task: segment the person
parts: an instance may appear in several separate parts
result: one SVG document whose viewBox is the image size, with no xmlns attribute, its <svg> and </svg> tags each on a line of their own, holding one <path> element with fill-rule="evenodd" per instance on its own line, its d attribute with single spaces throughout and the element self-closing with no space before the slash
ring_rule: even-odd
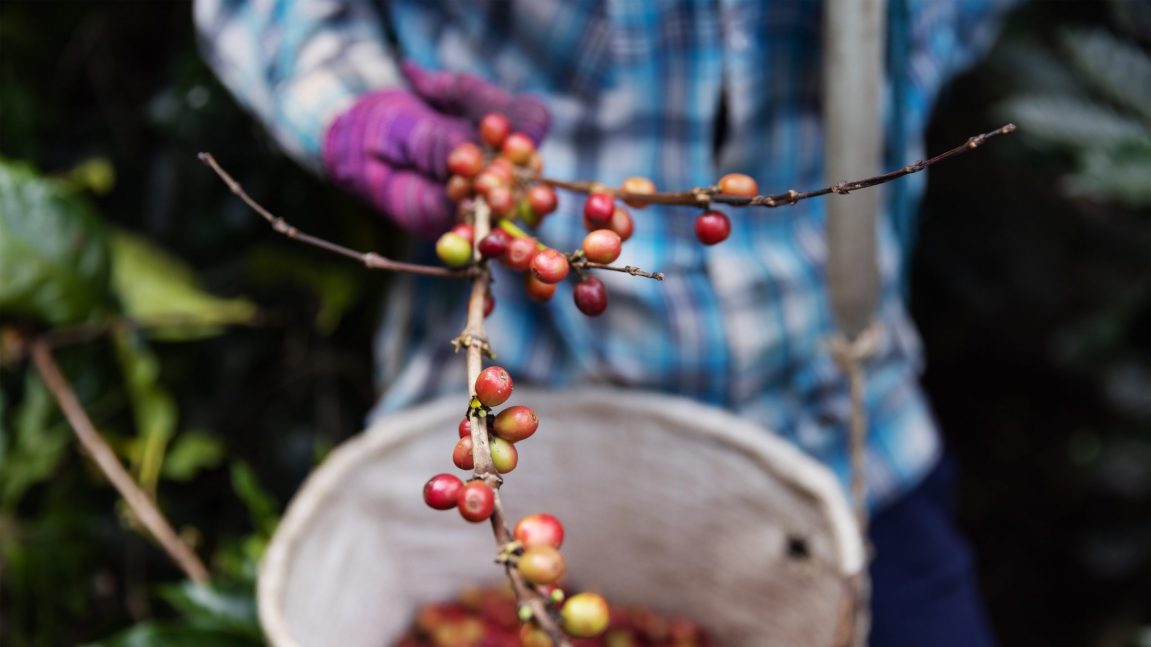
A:
<svg viewBox="0 0 1151 647">
<path fill-rule="evenodd" d="M 824 186 L 820 94 L 822 4 L 816 0 L 637 2 L 590 0 L 450 0 L 445 2 L 346 0 L 196 0 L 195 14 L 205 57 L 227 85 L 295 159 L 361 196 L 401 227 L 425 238 L 412 246 L 413 258 L 435 262 L 427 239 L 450 226 L 454 211 L 443 190 L 447 154 L 460 140 L 475 139 L 478 118 L 497 110 L 540 144 L 547 176 L 618 184 L 631 175 L 647 176 L 663 191 L 709 185 L 726 172 L 748 173 L 765 192 Z M 547 304 L 530 302 L 519 283 L 502 274 L 493 287 L 497 306 L 486 324 L 491 343 L 516 381 L 553 385 L 607 383 L 680 395 L 732 410 L 780 434 L 832 468 L 847 483 L 848 385 L 824 343 L 835 330 L 825 289 L 824 201 L 811 199 L 781 210 L 732 209 L 730 239 L 712 248 L 695 241 L 693 209 L 651 206 L 640 212 L 621 261 L 666 274 L 662 283 L 602 272 L 611 300 L 605 315 L 589 319 L 574 308 L 566 286 Z M 955 529 L 948 506 L 950 479 L 935 423 L 917 380 L 923 352 L 900 295 L 910 216 L 924 188 L 921 175 L 887 187 L 879 232 L 881 295 L 877 315 L 883 332 L 869 370 L 866 476 L 872 511 L 872 645 L 982 646 L 993 642 L 976 591 L 969 551 Z M 890 7 L 886 168 L 923 158 L 923 134 L 942 86 L 987 47 L 1007 0 L 892 0 Z M 464 325 L 464 287 L 436 278 L 399 276 L 392 290 L 375 350 L 382 395 L 376 415 L 461 389 L 465 368 L 448 343 Z M 561 196 L 561 208 L 538 228 L 540 238 L 558 249 L 577 249 L 584 234 L 579 196 Z"/>
</svg>

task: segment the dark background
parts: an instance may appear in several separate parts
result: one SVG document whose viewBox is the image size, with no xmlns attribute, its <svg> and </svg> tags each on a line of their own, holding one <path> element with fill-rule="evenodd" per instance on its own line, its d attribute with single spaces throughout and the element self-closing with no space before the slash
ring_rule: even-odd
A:
<svg viewBox="0 0 1151 647">
<path fill-rule="evenodd" d="M 90 197 L 105 220 L 149 237 L 192 265 L 200 281 L 218 295 L 244 295 L 262 306 L 260 321 L 196 343 L 154 343 L 163 382 L 177 400 L 181 429 L 200 429 L 220 440 L 227 453 L 188 479 L 161 482 L 161 505 L 241 596 L 251 588 L 251 559 L 259 552 L 261 520 L 282 505 L 326 450 L 356 432 L 373 398 L 369 344 L 386 279 L 281 240 L 241 207 L 195 159 L 195 152 L 211 149 L 270 208 L 320 236 L 386 252 L 399 236 L 364 208 L 298 169 L 279 154 L 197 58 L 188 3 L 94 2 L 3 2 L 0 6 L 0 155 L 30 162 L 47 175 L 65 175 L 87 160 L 101 160 L 114 171 L 115 185 Z M 1026 135 L 1028 123 L 1020 119 L 1021 133 L 932 171 L 911 273 L 911 302 L 928 350 L 925 381 L 960 469 L 959 517 L 976 548 L 983 590 L 996 629 L 1004 645 L 1151 645 L 1151 482 L 1147 471 L 1151 456 L 1151 228 L 1147 205 L 1107 196 L 1073 196 L 1064 188 L 1082 150 Z M 0 512 L 0 645 L 54 645 L 93 641 L 151 617 L 176 619 L 185 609 L 157 585 L 179 581 L 180 573 L 126 525 L 111 491 L 71 449 L 60 457 L 55 474 Z M 1066 29 L 1096 27 L 1147 51 L 1132 17 L 1103 2 L 1040 2 L 1017 12 L 992 56 L 945 92 L 930 130 L 928 151 L 939 151 L 1010 118 L 1010 102 L 1028 91 L 1027 51 L 1073 71 Z M 108 345 L 96 341 L 62 354 L 87 402 L 94 402 L 114 379 L 95 368 L 108 363 Z M 10 402 L 20 402 L 25 365 L 16 361 L 0 367 L 0 382 Z M 107 406 L 107 425 L 124 424 L 129 415 L 123 403 Z M 247 466 L 267 495 L 245 486 L 235 466 Z M 1105 105 L 1109 99 L 1087 82 L 1082 92 Z"/>
</svg>

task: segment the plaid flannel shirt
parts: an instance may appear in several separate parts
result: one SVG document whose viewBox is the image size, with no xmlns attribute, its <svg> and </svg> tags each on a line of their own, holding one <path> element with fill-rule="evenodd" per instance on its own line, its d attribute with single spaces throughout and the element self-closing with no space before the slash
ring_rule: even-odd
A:
<svg viewBox="0 0 1151 647">
<path fill-rule="evenodd" d="M 197 0 L 195 11 L 206 58 L 245 105 L 260 117 L 284 148 L 304 163 L 317 167 L 324 126 L 364 92 L 403 84 L 396 63 L 402 55 L 427 68 L 474 73 L 508 89 L 544 96 L 555 119 L 541 150 L 549 176 L 616 183 L 631 175 L 646 175 L 665 191 L 707 185 L 726 172 L 739 171 L 756 177 L 763 192 L 823 186 L 821 107 L 821 3 L 814 0 L 687 0 L 656 2 L 589 0 L 394 0 Z M 597 275 L 608 285 L 610 305 L 603 317 L 586 319 L 572 304 L 568 283 L 548 305 L 529 302 L 516 277 L 499 269 L 493 293 L 498 304 L 487 325 L 492 345 L 516 381 L 562 386 L 598 382 L 677 394 L 733 410 L 792 441 L 848 480 L 848 386 L 825 346 L 834 329 L 825 287 L 824 201 L 812 199 L 784 209 L 731 209 L 732 237 L 717 247 L 703 247 L 693 238 L 693 209 L 655 206 L 634 213 L 637 229 L 619 261 L 667 274 L 663 283 L 611 273 Z M 867 478 L 873 503 L 885 501 L 915 485 L 939 458 L 941 442 L 918 382 L 922 350 L 900 297 L 902 251 L 924 180 L 922 173 L 886 186 L 879 236 L 882 291 L 878 314 L 883 333 L 878 353 L 869 365 Z M 1010 0 L 893 0 L 890 4 L 886 167 L 923 157 L 923 133 L 939 88 L 990 42 L 996 17 Z M 395 282 L 377 345 L 381 413 L 464 388 L 464 364 L 448 344 L 464 325 L 466 293 L 461 283 L 402 275 Z M 561 209 L 540 228 L 540 238 L 561 249 L 577 249 L 584 233 L 578 196 L 561 196 Z M 430 245 L 412 249 L 416 258 L 431 260 Z M 721 109 L 726 115 L 726 135 L 716 138 Z"/>
</svg>

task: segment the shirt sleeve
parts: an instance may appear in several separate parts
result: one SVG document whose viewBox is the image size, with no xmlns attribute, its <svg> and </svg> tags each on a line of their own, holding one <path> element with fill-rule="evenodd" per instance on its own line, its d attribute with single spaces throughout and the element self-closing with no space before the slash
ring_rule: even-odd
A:
<svg viewBox="0 0 1151 647">
<path fill-rule="evenodd" d="M 315 170 L 320 170 L 323 136 L 327 124 L 365 92 L 403 84 L 396 56 L 386 41 L 382 15 L 371 0 L 195 0 L 194 15 L 203 56 L 223 82 L 246 108 L 258 117 L 278 143 L 297 160 Z"/>
</svg>

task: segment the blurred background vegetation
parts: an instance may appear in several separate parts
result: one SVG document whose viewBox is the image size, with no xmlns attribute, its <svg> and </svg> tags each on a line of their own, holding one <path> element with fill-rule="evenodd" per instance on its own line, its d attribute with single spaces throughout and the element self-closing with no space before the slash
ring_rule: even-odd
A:
<svg viewBox="0 0 1151 647">
<path fill-rule="evenodd" d="M 238 107 L 197 57 L 188 2 L 5 2 L 0 5 L 0 377 L 0 645 L 260 645 L 252 597 L 255 564 L 284 503 L 329 448 L 358 431 L 373 399 L 369 343 L 387 279 L 270 234 L 194 157 L 209 149 L 268 207 L 320 236 L 386 252 L 400 247 L 399 235 L 371 212 L 293 166 Z M 1036 2 L 1015 14 L 993 55 L 945 93 L 929 134 L 932 152 L 1012 118 L 1022 131 L 932 174 L 910 279 L 913 308 L 928 350 L 927 388 L 961 468 L 960 517 L 976 547 L 985 597 L 1004 645 L 1151 645 L 1151 118 L 1151 10 L 1145 2 Z M 50 328 L 61 342 L 57 357 L 101 431 L 217 576 L 211 589 L 190 587 L 162 552 L 139 534 L 114 492 L 79 452 L 62 416 L 20 351 L 21 337 Z"/>
</svg>

